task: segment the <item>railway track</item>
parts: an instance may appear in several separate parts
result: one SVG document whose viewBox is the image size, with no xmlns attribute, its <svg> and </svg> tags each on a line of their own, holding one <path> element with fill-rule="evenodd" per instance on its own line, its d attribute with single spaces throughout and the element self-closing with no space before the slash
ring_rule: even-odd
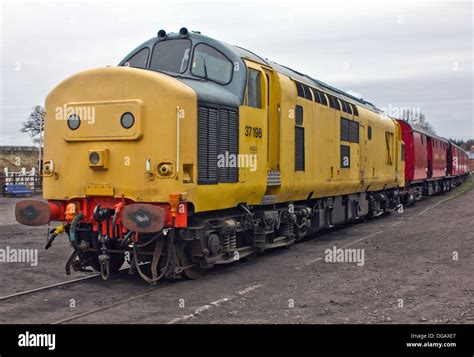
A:
<svg viewBox="0 0 474 357">
<path fill-rule="evenodd" d="M 70 316 L 50 321 L 46 321 L 43 323 L 54 325 L 60 324 L 79 319 L 86 316 L 99 312 L 101 312 L 137 299 L 139 299 L 165 287 L 169 284 L 163 282 L 158 286 L 147 286 L 144 290 L 137 294 L 113 302 L 97 308 L 92 309 Z M 16 293 L 15 293 L 0 297 L 0 303 L 20 297 L 46 292 L 54 289 L 77 284 L 83 282 L 100 278 L 100 273 L 94 273 L 93 275 L 49 285 Z M 127 266 L 118 270 L 121 272 L 129 269 Z M 150 263 L 144 263 L 143 265 L 147 265 Z"/>
<path fill-rule="evenodd" d="M 45 286 L 8 295 L 0 297 L 0 302 L 23 296 L 45 291 L 60 287 L 66 286 L 81 282 L 90 280 L 94 280 L 95 278 L 100 277 L 100 273 L 95 273 L 88 276 L 75 279 Z M 118 272 L 129 270 L 128 266 L 120 268 Z M 139 266 L 147 265 L 150 263 L 144 263 Z"/>
<path fill-rule="evenodd" d="M 145 291 L 127 298 L 119 300 L 101 307 L 94 309 L 89 310 L 78 314 L 57 320 L 51 321 L 46 324 L 55 325 L 61 324 L 75 320 L 100 312 L 107 310 L 126 303 L 136 300 L 151 294 L 165 287 L 165 285 L 161 284 L 163 285 L 157 286 L 148 287 L 147 291 Z"/>
<path fill-rule="evenodd" d="M 0 297 L 0 302 L 27 295 L 33 294 L 34 293 L 46 291 L 55 288 L 69 285 L 84 281 L 93 279 L 100 276 L 101 275 L 97 273 L 97 274 L 72 280 L 54 284 L 20 292 Z"/>
</svg>

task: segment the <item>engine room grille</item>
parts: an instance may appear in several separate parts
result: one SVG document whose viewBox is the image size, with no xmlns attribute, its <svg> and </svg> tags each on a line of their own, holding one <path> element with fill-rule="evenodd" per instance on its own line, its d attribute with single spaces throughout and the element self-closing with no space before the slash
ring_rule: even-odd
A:
<svg viewBox="0 0 474 357">
<path fill-rule="evenodd" d="M 295 126 L 295 171 L 304 171 L 305 169 L 305 154 L 304 133 L 304 129 L 303 127 Z"/>
<path fill-rule="evenodd" d="M 204 104 L 198 107 L 198 184 L 234 183 L 238 181 L 238 158 L 239 128 L 238 113 L 236 109 L 213 105 Z M 218 167 L 218 155 L 222 155 L 221 163 L 225 163 L 223 167 Z"/>
</svg>

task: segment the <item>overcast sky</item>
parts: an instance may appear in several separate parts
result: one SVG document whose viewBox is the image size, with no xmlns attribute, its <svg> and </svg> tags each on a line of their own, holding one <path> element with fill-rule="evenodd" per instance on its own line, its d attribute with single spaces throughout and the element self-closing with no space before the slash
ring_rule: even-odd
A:
<svg viewBox="0 0 474 357">
<path fill-rule="evenodd" d="M 44 105 L 45 96 L 60 81 L 81 70 L 109 65 L 115 65 L 136 46 L 152 37 L 162 28 L 169 32 L 176 32 L 183 26 L 229 43 L 244 47 L 262 56 L 345 90 L 356 94 L 382 108 L 419 107 L 441 136 L 466 139 L 474 137 L 473 94 L 473 6 L 471 1 L 453 2 L 315 1 L 300 3 L 294 0 L 281 2 L 231 1 L 146 1 L 79 1 L 75 2 L 37 1 L 27 2 L 0 0 L 0 99 L 0 145 L 32 145 L 29 137 L 18 131 L 35 104 Z"/>
</svg>

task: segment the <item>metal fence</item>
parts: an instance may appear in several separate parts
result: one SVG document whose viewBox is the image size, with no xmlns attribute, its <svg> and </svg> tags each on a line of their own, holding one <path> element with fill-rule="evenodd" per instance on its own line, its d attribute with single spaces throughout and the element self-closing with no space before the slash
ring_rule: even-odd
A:
<svg viewBox="0 0 474 357">
<path fill-rule="evenodd" d="M 30 190 L 35 193 L 42 192 L 42 188 L 43 178 L 41 175 L 36 174 L 32 174 L 26 175 L 20 172 L 18 173 L 8 173 L 2 172 L 4 173 L 0 173 L 0 183 L 2 191 L 2 195 L 5 195 L 7 185 L 20 184 L 24 185 Z"/>
</svg>

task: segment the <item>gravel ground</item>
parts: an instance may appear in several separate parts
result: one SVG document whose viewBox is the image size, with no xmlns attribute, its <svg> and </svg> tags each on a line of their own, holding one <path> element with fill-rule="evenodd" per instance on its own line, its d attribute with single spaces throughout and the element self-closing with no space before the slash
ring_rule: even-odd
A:
<svg viewBox="0 0 474 357">
<path fill-rule="evenodd" d="M 48 323 L 96 309 L 142 293 L 141 297 L 77 319 L 70 323 L 309 323 L 473 323 L 474 259 L 472 240 L 474 232 L 474 191 L 469 181 L 448 195 L 429 198 L 399 213 L 348 226 L 317 236 L 290 249 L 280 249 L 268 252 L 251 261 L 216 267 L 198 281 L 164 282 L 155 287 L 147 286 L 138 276 L 128 276 L 126 270 L 107 282 L 95 279 L 56 289 L 0 302 L 0 323 Z M 65 277 L 64 266 L 71 250 L 65 237 L 58 238 L 51 249 L 45 251 L 46 229 L 22 226 L 15 222 L 13 208 L 18 199 L 0 198 L 0 250 L 9 247 L 38 249 L 39 261 L 37 267 L 24 263 L 1 263 L 0 292 L 1 296 L 88 275 L 76 273 L 71 277 Z M 360 249 L 364 254 L 364 265 L 350 262 L 329 263 L 325 261 L 326 250 L 335 248 Z"/>
</svg>

